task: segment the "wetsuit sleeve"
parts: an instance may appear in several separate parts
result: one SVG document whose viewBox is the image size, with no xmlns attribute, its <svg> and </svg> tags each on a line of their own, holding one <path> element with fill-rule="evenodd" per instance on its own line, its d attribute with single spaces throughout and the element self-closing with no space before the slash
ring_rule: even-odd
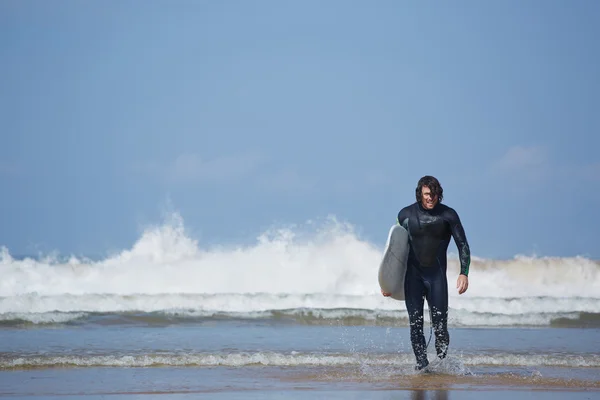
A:
<svg viewBox="0 0 600 400">
<path fill-rule="evenodd" d="M 397 218 L 397 223 L 399 224 L 404 226 L 405 227 L 403 228 L 407 228 L 404 224 L 404 222 L 409 216 L 408 208 L 404 208 L 398 213 Z"/>
<path fill-rule="evenodd" d="M 468 276 L 470 264 L 470 248 L 466 236 L 465 232 L 459 217 L 455 210 L 450 209 L 449 214 L 448 221 L 450 225 L 451 231 L 453 237 L 459 252 L 460 268 L 460 274 Z"/>
</svg>

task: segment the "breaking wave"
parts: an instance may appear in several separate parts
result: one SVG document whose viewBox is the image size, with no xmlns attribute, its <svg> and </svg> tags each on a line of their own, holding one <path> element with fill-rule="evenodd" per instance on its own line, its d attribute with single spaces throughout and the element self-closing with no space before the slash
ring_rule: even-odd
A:
<svg viewBox="0 0 600 400">
<path fill-rule="evenodd" d="M 379 292 L 377 271 L 385 243 L 373 244 L 361 239 L 350 226 L 331 218 L 321 224 L 308 223 L 308 227 L 267 231 L 251 245 L 206 248 L 186 234 L 182 219 L 176 213 L 169 222 L 146 230 L 132 248 L 97 261 L 93 261 L 71 257 L 65 260 L 50 257 L 45 259 L 13 258 L 5 247 L 0 250 L 0 325 L 62 323 L 88 319 L 97 314 L 129 315 L 137 313 L 158 315 L 166 320 L 176 317 L 188 321 L 198 318 L 285 318 L 304 323 L 344 319 L 362 323 L 405 323 L 404 303 L 382 297 Z M 453 285 L 459 266 L 456 257 L 449 259 L 450 324 L 466 326 L 543 325 L 579 323 L 597 326 L 600 310 L 600 263 L 581 257 L 566 258 L 518 257 L 508 260 L 473 259 L 470 275 L 470 289 L 465 295 L 458 296 Z"/>
</svg>

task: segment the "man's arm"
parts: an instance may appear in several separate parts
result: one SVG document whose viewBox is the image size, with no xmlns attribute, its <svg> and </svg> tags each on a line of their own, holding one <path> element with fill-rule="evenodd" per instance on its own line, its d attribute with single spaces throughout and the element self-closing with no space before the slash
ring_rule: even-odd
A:
<svg viewBox="0 0 600 400">
<path fill-rule="evenodd" d="M 406 229 L 408 229 L 407 223 L 405 222 L 406 220 L 409 216 L 408 207 L 404 207 L 404 208 L 400 210 L 397 216 L 397 223 L 401 225 Z"/>
<path fill-rule="evenodd" d="M 459 252 L 460 266 L 460 274 L 468 276 L 471 258 L 470 257 L 470 248 L 466 236 L 465 232 L 459 217 L 455 210 L 451 209 L 449 211 L 449 217 L 448 221 L 450 225 L 451 231 L 453 237 Z"/>
</svg>

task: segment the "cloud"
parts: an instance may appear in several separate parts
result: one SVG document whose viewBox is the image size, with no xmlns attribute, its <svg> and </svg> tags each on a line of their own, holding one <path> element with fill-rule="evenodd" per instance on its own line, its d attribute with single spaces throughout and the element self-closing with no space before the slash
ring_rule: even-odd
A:
<svg viewBox="0 0 600 400">
<path fill-rule="evenodd" d="M 532 146 L 528 147 L 522 146 L 514 146 L 509 148 L 505 154 L 498 160 L 492 164 L 492 172 L 505 177 L 509 177 L 521 180 L 530 181 L 537 181 L 546 179 L 549 175 L 550 165 L 547 149 L 541 146 Z"/>
<path fill-rule="evenodd" d="M 380 171 L 370 171 L 366 173 L 365 172 L 364 178 L 365 182 L 367 185 L 376 186 L 385 185 L 390 183 L 390 180 L 388 176 L 384 173 Z"/>
<path fill-rule="evenodd" d="M 291 194 L 309 193 L 316 189 L 317 183 L 317 179 L 300 174 L 297 170 L 290 168 L 286 168 L 257 177 L 256 183 L 259 189 L 282 193 Z"/>
<path fill-rule="evenodd" d="M 499 159 L 492 163 L 491 170 L 497 178 L 508 179 L 517 184 L 521 184 L 544 183 L 551 179 L 556 185 L 559 181 L 567 182 L 596 183 L 600 182 L 600 162 L 584 163 L 575 163 L 561 164 L 550 158 L 547 149 L 542 146 L 533 146 L 529 147 L 519 146 L 513 146 Z"/>
<path fill-rule="evenodd" d="M 169 185 L 191 185 L 211 183 L 227 183 L 243 181 L 246 188 L 254 188 L 259 191 L 263 191 L 278 195 L 299 195 L 308 196 L 317 193 L 353 194 L 390 184 L 390 175 L 380 170 L 370 169 L 354 174 L 348 172 L 342 175 L 324 171 L 320 173 L 305 171 L 299 166 L 272 163 L 263 157 L 252 153 L 225 156 L 213 158 L 205 158 L 193 153 L 184 153 L 167 163 L 157 163 L 153 162 L 139 163 L 133 165 L 133 171 Z"/>
<path fill-rule="evenodd" d="M 195 154 L 183 154 L 175 159 L 173 163 L 167 168 L 167 178 L 171 181 L 177 182 L 196 181 L 214 181 L 235 180 L 248 174 L 257 167 L 260 162 L 260 157 L 253 155 L 229 156 L 212 159 L 203 159 Z"/>
<path fill-rule="evenodd" d="M 211 159 L 205 158 L 193 153 L 186 153 L 180 155 L 171 162 L 166 164 L 148 163 L 140 163 L 133 166 L 136 172 L 148 174 L 166 182 L 180 184 L 210 182 L 232 181 L 240 179 L 252 173 L 258 166 L 263 159 L 255 154 L 247 154 L 214 158 Z"/>
<path fill-rule="evenodd" d="M 513 146 L 506 152 L 496 164 L 496 168 L 505 171 L 521 171 L 527 169 L 536 168 L 547 165 L 548 161 L 547 152 L 545 148 L 540 146 L 525 147 L 521 146 Z"/>
<path fill-rule="evenodd" d="M 389 176 L 380 171 L 373 170 L 360 173 L 350 179 L 351 178 L 346 178 L 340 179 L 333 183 L 332 186 L 336 192 L 340 193 L 349 194 L 360 192 L 372 188 L 389 184 L 390 182 Z"/>
<path fill-rule="evenodd" d="M 295 168 L 291 167 L 271 165 L 268 169 L 264 166 L 265 159 L 257 154 L 246 154 L 233 156 L 225 156 L 214 158 L 203 158 L 193 153 L 183 153 L 170 162 L 165 164 L 153 163 L 138 163 L 133 165 L 133 172 L 149 176 L 163 183 L 183 185 L 184 184 L 191 184 L 238 181 L 243 179 L 245 183 L 258 190 L 277 194 L 292 195 L 307 194 L 317 189 L 318 179 L 301 173 Z"/>
<path fill-rule="evenodd" d="M 307 194 L 315 192 L 331 192 L 347 194 L 358 193 L 367 189 L 388 184 L 390 180 L 388 176 L 380 171 L 373 170 L 358 174 L 350 178 L 348 175 L 340 176 L 326 176 L 324 173 L 318 176 L 303 174 L 296 168 L 287 167 L 282 169 L 271 171 L 256 178 L 256 182 L 259 189 L 282 193 L 295 194 Z"/>
</svg>

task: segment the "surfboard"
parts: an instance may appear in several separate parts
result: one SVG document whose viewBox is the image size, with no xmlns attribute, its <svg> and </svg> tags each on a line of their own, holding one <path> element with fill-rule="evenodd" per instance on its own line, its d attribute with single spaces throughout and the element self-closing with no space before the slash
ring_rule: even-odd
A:
<svg viewBox="0 0 600 400">
<path fill-rule="evenodd" d="M 391 298 L 398 300 L 405 300 L 404 288 L 404 284 L 407 266 L 407 261 L 409 250 L 409 236 L 407 230 L 398 223 L 390 228 L 383 256 L 378 272 L 378 279 L 380 287 L 384 292 L 391 293 Z"/>
</svg>

